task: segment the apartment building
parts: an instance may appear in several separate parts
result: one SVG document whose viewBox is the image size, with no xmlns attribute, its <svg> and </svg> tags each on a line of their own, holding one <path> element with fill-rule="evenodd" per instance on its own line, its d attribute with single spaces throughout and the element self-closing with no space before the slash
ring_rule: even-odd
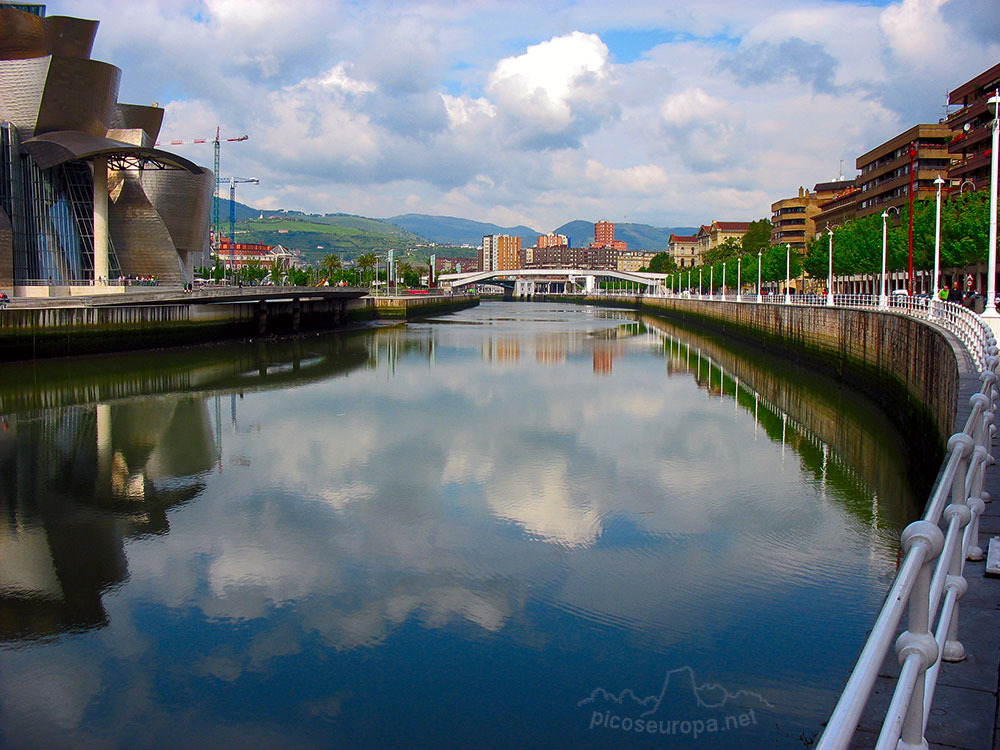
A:
<svg viewBox="0 0 1000 750">
<path fill-rule="evenodd" d="M 831 202 L 846 191 L 852 191 L 854 187 L 854 180 L 817 183 L 811 191 L 800 186 L 797 196 L 776 201 L 771 207 L 772 213 L 771 218 L 772 230 L 770 242 L 773 245 L 789 245 L 794 249 L 802 251 L 817 231 L 815 217 L 820 214 L 824 205 Z"/>
<path fill-rule="evenodd" d="M 952 136 L 947 150 L 954 160 L 948 168 L 948 176 L 955 190 L 960 191 L 967 186 L 977 190 L 990 187 L 991 156 L 990 152 L 992 140 L 991 124 L 994 118 L 994 111 L 988 100 L 1000 87 L 1000 63 L 953 90 L 949 96 L 949 104 L 960 106 L 959 110 L 949 114 L 946 122 Z"/>
<path fill-rule="evenodd" d="M 946 123 L 916 125 L 859 157 L 855 165 L 861 174 L 858 178 L 860 191 L 856 213 L 859 217 L 882 212 L 891 205 L 900 208 L 909 203 L 911 180 L 913 185 L 914 199 L 934 198 L 936 194 L 935 178 L 947 175 L 952 162 L 948 147 L 952 134 Z"/>
<path fill-rule="evenodd" d="M 479 253 L 479 269 L 483 271 L 505 270 L 516 269 L 522 266 L 521 238 L 507 235 L 497 235 L 485 235 Z"/>
</svg>

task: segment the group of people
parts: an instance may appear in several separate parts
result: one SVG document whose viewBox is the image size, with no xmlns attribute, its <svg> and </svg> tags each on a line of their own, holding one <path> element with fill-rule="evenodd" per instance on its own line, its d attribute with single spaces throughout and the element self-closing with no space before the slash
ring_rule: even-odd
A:
<svg viewBox="0 0 1000 750">
<path fill-rule="evenodd" d="M 951 287 L 943 286 L 940 290 L 937 295 L 941 300 L 950 301 L 970 308 L 974 308 L 980 295 L 976 292 L 973 276 L 967 277 L 966 289 L 963 292 L 960 282 L 956 280 L 952 283 Z"/>
</svg>

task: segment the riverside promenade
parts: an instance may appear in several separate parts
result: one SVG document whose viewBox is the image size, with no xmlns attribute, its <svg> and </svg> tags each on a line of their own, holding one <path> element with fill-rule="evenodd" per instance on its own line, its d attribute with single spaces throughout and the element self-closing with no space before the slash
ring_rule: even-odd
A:
<svg viewBox="0 0 1000 750">
<path fill-rule="evenodd" d="M 1000 578 L 985 577 L 986 558 L 979 562 L 965 562 L 964 574 L 969 589 L 961 599 L 958 638 L 966 649 L 967 659 L 957 663 L 943 662 L 925 735 L 931 750 L 1000 750 Z M 850 747 L 857 750 L 874 749 L 899 673 L 898 659 L 892 651 L 883 664 L 869 703 Z M 970 398 L 980 390 L 981 383 L 974 367 L 961 344 L 949 332 L 941 331 L 952 343 L 958 360 L 960 389 L 955 422 L 958 431 L 970 414 Z M 979 544 L 986 553 L 991 537 L 1000 536 L 1000 469 L 995 465 L 987 469 L 985 487 L 993 501 L 988 502 L 980 519 Z M 992 422 L 1000 435 L 1000 413 Z"/>
</svg>

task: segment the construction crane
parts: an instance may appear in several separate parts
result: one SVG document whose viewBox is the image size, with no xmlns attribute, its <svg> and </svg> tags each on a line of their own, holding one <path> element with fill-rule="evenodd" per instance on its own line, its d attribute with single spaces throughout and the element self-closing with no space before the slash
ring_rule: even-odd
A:
<svg viewBox="0 0 1000 750">
<path fill-rule="evenodd" d="M 218 251 L 221 234 L 219 185 L 224 181 L 219 179 L 220 169 L 220 141 L 233 142 L 240 142 L 248 140 L 249 136 L 245 134 L 239 137 L 222 139 L 220 137 L 221 128 L 217 127 L 216 135 L 214 140 L 205 139 L 179 140 L 169 140 L 169 145 L 203 144 L 210 142 L 214 144 L 214 174 L 216 178 L 216 183 L 214 195 L 212 224 L 214 237 L 213 250 Z M 158 142 L 155 146 L 161 146 Z"/>
<path fill-rule="evenodd" d="M 255 178 L 226 177 L 217 179 L 217 185 L 227 181 L 230 185 L 230 204 L 229 227 L 230 249 L 230 268 L 234 269 L 235 231 L 235 207 L 236 183 L 243 183 L 260 184 L 259 179 Z"/>
</svg>

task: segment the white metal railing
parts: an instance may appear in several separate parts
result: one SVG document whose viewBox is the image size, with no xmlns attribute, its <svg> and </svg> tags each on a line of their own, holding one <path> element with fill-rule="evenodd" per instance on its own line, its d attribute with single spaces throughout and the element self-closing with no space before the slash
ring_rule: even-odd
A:
<svg viewBox="0 0 1000 750">
<path fill-rule="evenodd" d="M 848 748 L 906 606 L 908 613 L 907 629 L 894 641 L 901 668 L 896 687 L 875 747 L 879 750 L 926 747 L 924 735 L 942 661 L 963 661 L 966 652 L 958 639 L 959 601 L 968 586 L 963 575 L 965 560 L 981 560 L 984 554 L 978 543 L 979 520 L 989 496 L 984 491 L 985 470 L 994 462 L 992 455 L 993 420 L 998 398 L 996 341 L 988 330 L 982 332 L 985 342 L 985 365 L 981 373 L 981 390 L 970 398 L 971 411 L 963 430 L 950 438 L 943 468 L 934 487 L 923 518 L 907 526 L 901 535 L 904 557 L 878 617 L 817 746 L 817 750 L 839 750 Z M 945 531 L 940 528 L 944 517 Z"/>
<path fill-rule="evenodd" d="M 881 750 L 927 747 L 924 736 L 942 662 L 964 661 L 966 652 L 958 637 L 959 601 L 968 588 L 963 574 L 965 562 L 983 560 L 983 551 L 979 545 L 979 519 L 990 496 L 984 489 L 986 469 L 995 462 L 992 455 L 993 423 L 1000 394 L 998 387 L 998 350 L 993 333 L 976 313 L 960 305 L 938 299 L 900 295 L 837 295 L 831 300 L 836 307 L 879 309 L 920 318 L 949 330 L 961 341 L 980 373 L 981 389 L 970 398 L 971 411 L 962 431 L 950 436 L 942 469 L 933 488 L 923 518 L 906 526 L 900 538 L 904 554 L 895 578 L 864 647 L 817 744 L 817 750 L 843 750 L 849 746 L 894 637 L 901 670 L 875 748 Z M 829 305 L 826 295 L 724 295 L 689 295 L 698 299 L 730 302 Z M 908 617 L 905 631 L 895 637 L 905 609 Z"/>
</svg>

